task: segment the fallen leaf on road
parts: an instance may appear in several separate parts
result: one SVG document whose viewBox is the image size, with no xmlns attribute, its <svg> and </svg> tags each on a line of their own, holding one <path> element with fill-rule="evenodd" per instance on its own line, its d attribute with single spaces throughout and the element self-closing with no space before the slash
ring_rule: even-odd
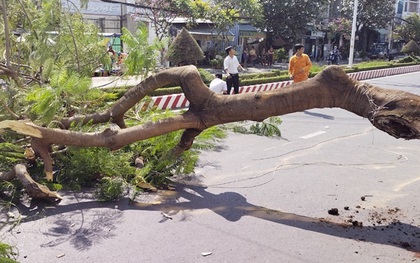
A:
<svg viewBox="0 0 420 263">
<path fill-rule="evenodd" d="M 162 214 L 164 217 L 172 220 L 173 218 L 169 215 L 163 212 L 162 213 Z"/>
</svg>

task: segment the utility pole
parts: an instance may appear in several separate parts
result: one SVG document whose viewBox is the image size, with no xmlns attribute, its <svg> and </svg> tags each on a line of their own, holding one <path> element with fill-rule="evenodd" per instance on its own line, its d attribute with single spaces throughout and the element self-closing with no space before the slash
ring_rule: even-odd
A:
<svg viewBox="0 0 420 263">
<path fill-rule="evenodd" d="M 9 29 L 7 11 L 6 0 L 2 0 L 2 12 L 4 23 L 5 40 L 6 56 L 6 66 L 9 67 L 10 65 L 10 58 L 11 56 L 10 51 L 11 47 L 10 42 L 10 33 Z"/>
<path fill-rule="evenodd" d="M 355 39 L 356 29 L 357 13 L 358 9 L 358 0 L 354 0 L 353 20 L 352 23 L 352 30 L 350 43 L 350 47 L 349 62 L 348 67 L 352 68 L 353 64 L 354 52 Z"/>
</svg>

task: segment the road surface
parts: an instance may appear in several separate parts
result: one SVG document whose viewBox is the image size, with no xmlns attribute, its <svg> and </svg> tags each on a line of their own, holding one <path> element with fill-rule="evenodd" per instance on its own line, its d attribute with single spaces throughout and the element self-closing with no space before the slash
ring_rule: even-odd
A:
<svg viewBox="0 0 420 263">
<path fill-rule="evenodd" d="M 251 135 L 230 134 L 216 150 L 202 153 L 195 176 L 181 177 L 175 191 L 141 195 L 132 203 L 125 199 L 112 203 L 95 202 L 89 193 L 62 193 L 65 198 L 57 207 L 34 203 L 18 205 L 18 209 L 25 218 L 15 226 L 3 226 L 1 233 L 3 241 L 16 245 L 20 262 L 40 263 L 51 262 L 99 262 L 103 263 L 170 262 L 257 262 L 420 262 L 420 180 L 419 171 L 420 141 L 398 140 L 376 129 L 365 119 L 343 110 L 335 109 L 314 109 L 282 116 L 282 140 Z M 419 94 L 420 72 L 367 81 L 386 88 L 395 88 Z"/>
</svg>

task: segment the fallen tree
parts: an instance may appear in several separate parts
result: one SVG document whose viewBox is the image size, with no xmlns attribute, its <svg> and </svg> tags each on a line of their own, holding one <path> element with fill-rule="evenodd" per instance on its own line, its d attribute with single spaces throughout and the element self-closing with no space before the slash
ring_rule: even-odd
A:
<svg viewBox="0 0 420 263">
<path fill-rule="evenodd" d="M 25 120 L 18 121 L 10 120 L 0 122 L 0 129 L 9 129 L 21 134 L 31 137 L 31 146 L 37 156 L 43 160 L 47 179 L 52 180 L 53 166 L 52 145 L 59 145 L 83 147 L 105 147 L 115 150 L 131 143 L 178 130 L 184 130 L 181 140 L 171 153 L 176 156 L 190 148 L 196 136 L 209 127 L 221 124 L 246 120 L 261 121 L 269 117 L 316 108 L 329 108 L 338 107 L 366 118 L 376 127 L 396 138 L 411 139 L 420 139 L 420 96 L 397 90 L 385 89 L 353 80 L 338 66 L 330 66 L 310 80 L 273 91 L 241 94 L 229 96 L 219 95 L 210 91 L 203 82 L 197 69 L 192 65 L 164 70 L 149 77 L 130 89 L 106 111 L 84 116 L 77 115 L 61 120 L 61 129 L 42 127 Z M 171 83 L 181 86 L 184 93 L 190 104 L 188 111 L 174 117 L 133 127 L 127 127 L 124 118 L 125 113 L 151 92 Z M 11 180 L 15 176 L 19 178 L 32 197 L 61 199 L 58 194 L 42 187 L 32 180 L 23 165 L 18 165 L 12 171 L 0 173 L 0 180 Z M 88 133 L 67 130 L 73 124 L 109 123 L 116 124 L 100 132 Z"/>
</svg>

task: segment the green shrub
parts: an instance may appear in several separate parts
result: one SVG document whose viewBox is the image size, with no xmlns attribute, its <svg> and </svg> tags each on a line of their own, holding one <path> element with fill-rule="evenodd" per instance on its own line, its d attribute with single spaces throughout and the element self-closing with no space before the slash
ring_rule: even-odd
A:
<svg viewBox="0 0 420 263">
<path fill-rule="evenodd" d="M 215 58 L 213 59 L 211 59 L 210 62 L 211 66 L 216 69 L 222 69 L 223 65 L 223 60 Z"/>
<path fill-rule="evenodd" d="M 405 57 L 401 59 L 398 60 L 397 63 L 411 63 L 416 61 L 416 57 L 414 56 L 408 56 L 406 57 Z"/>
<path fill-rule="evenodd" d="M 183 93 L 183 92 L 180 86 L 175 86 L 177 87 L 161 88 L 157 89 L 149 96 L 158 96 L 169 95 L 174 94 Z"/>
<path fill-rule="evenodd" d="M 198 61 L 200 61 L 204 58 L 204 54 L 197 42 L 187 30 L 183 28 L 176 37 L 169 47 L 167 52 L 166 57 L 169 61 L 176 65 L 183 65 L 194 64 Z"/>
<path fill-rule="evenodd" d="M 208 84 L 216 77 L 213 75 L 208 71 L 204 69 L 200 68 L 198 68 L 198 70 L 203 81 L 206 85 L 210 85 Z"/>
<path fill-rule="evenodd" d="M 118 177 L 105 177 L 100 180 L 100 181 L 96 188 L 96 196 L 98 200 L 103 201 L 113 201 L 118 199 L 124 195 L 124 187 L 126 183 L 125 182 L 122 178 Z"/>
<path fill-rule="evenodd" d="M 110 149 L 97 147 L 87 148 L 69 147 L 67 151 L 56 157 L 56 164 L 60 172 L 57 180 L 61 183 L 69 185 L 73 189 L 77 190 L 83 187 L 89 187 L 94 185 L 100 179 L 105 177 L 120 176 L 129 179 L 133 177 L 135 168 L 130 165 L 130 160 L 134 154 L 122 150 L 112 151 Z"/>
</svg>

